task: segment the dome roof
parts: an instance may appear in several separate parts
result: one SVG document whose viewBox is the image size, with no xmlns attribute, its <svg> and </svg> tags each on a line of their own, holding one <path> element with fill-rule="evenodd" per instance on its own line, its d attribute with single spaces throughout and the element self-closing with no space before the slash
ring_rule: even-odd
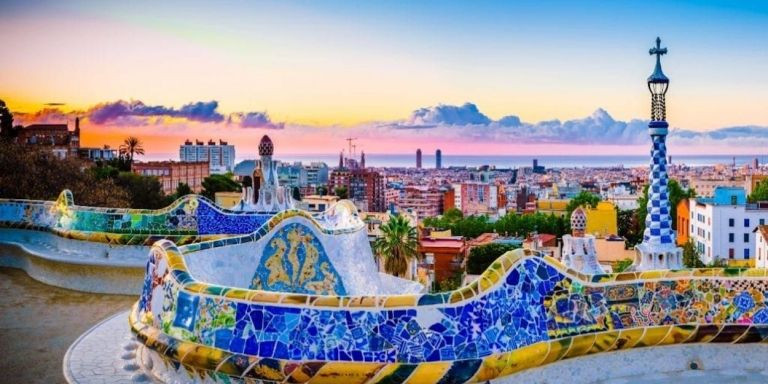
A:
<svg viewBox="0 0 768 384">
<path fill-rule="evenodd" d="M 584 231 L 586 227 L 586 214 L 584 210 L 580 207 L 578 207 L 572 212 L 570 222 L 572 231 Z"/>
<path fill-rule="evenodd" d="M 274 146 L 270 138 L 266 135 L 265 134 L 262 138 L 258 147 L 260 156 L 273 156 Z"/>
</svg>

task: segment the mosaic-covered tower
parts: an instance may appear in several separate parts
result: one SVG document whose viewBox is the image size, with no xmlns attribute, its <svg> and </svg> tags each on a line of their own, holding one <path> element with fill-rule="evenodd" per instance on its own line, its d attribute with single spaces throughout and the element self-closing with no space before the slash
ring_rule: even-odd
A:
<svg viewBox="0 0 768 384">
<path fill-rule="evenodd" d="M 649 54 L 656 56 L 656 63 L 654 71 L 647 80 L 648 88 L 652 95 L 651 118 L 649 125 L 649 131 L 652 141 L 647 210 L 645 221 L 645 229 L 642 243 L 636 247 L 637 254 L 634 266 L 634 270 L 673 269 L 682 268 L 682 249 L 676 247 L 675 234 L 672 228 L 671 211 L 671 206 L 669 201 L 666 146 L 665 142 L 668 131 L 668 124 L 666 120 L 665 95 L 669 85 L 669 80 L 663 73 L 659 57 L 667 53 L 667 48 L 661 48 L 661 40 L 657 37 L 656 46 L 650 49 Z"/>
<path fill-rule="evenodd" d="M 572 235 L 563 235 L 562 261 L 566 266 L 582 273 L 589 274 L 602 274 L 606 272 L 600 265 L 597 258 L 595 240 L 595 236 L 585 234 L 587 217 L 583 208 L 579 207 L 572 212 L 570 221 L 571 225 Z"/>
<path fill-rule="evenodd" d="M 294 203 L 289 189 L 279 186 L 276 167 L 272 157 L 274 150 L 274 146 L 270 138 L 265 134 L 260 141 L 259 148 L 260 161 L 257 165 L 261 170 L 261 184 L 257 192 L 258 196 L 254 210 L 261 212 L 277 212 L 288 209 L 294 208 Z"/>
</svg>

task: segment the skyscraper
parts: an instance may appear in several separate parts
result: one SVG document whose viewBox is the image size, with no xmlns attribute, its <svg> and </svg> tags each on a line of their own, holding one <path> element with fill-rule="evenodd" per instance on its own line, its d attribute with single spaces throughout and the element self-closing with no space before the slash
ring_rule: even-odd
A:
<svg viewBox="0 0 768 384">
<path fill-rule="evenodd" d="M 417 169 L 421 169 L 422 167 L 422 153 L 421 149 L 417 149 L 416 154 L 416 167 Z"/>
<path fill-rule="evenodd" d="M 648 125 L 652 143 L 647 212 L 645 220 L 645 229 L 642 243 L 637 246 L 638 258 L 633 266 L 635 270 L 674 269 L 682 268 L 682 249 L 677 247 L 670 214 L 671 208 L 669 200 L 667 166 L 667 155 L 665 142 L 668 131 L 668 124 L 666 120 L 665 95 L 668 89 L 669 80 L 663 73 L 660 61 L 661 55 L 667 54 L 667 49 L 660 46 L 660 38 L 656 38 L 656 47 L 650 49 L 649 53 L 656 56 L 656 65 L 654 71 L 647 81 L 648 87 L 652 95 L 651 120 Z"/>
<path fill-rule="evenodd" d="M 442 153 L 440 149 L 437 149 L 436 152 L 435 156 L 436 158 L 436 169 L 441 169 L 442 167 Z"/>
</svg>

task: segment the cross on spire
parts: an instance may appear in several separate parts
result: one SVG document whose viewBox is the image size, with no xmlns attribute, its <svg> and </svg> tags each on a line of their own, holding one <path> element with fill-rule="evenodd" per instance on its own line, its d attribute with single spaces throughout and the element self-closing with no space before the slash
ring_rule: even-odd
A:
<svg viewBox="0 0 768 384">
<path fill-rule="evenodd" d="M 656 42 L 656 47 L 654 47 L 649 50 L 649 54 L 652 55 L 656 55 L 657 57 L 657 61 L 660 61 L 660 56 L 666 54 L 667 54 L 667 48 L 661 48 L 660 45 L 661 41 L 660 37 L 657 37 Z"/>
</svg>

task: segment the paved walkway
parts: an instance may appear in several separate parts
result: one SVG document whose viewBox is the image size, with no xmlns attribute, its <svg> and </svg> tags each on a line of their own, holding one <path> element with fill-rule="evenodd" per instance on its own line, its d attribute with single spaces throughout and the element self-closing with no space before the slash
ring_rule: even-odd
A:
<svg viewBox="0 0 768 384">
<path fill-rule="evenodd" d="M 137 298 L 132 296 L 92 294 L 57 288 L 40 283 L 32 279 L 22 270 L 0 267 L 0 349 L 3 353 L 3 357 L 0 361 L 0 372 L 3 372 L 3 382 L 24 383 L 64 383 L 62 364 L 64 355 L 71 344 L 83 333 L 102 320 L 115 313 L 129 309 Z"/>
</svg>

